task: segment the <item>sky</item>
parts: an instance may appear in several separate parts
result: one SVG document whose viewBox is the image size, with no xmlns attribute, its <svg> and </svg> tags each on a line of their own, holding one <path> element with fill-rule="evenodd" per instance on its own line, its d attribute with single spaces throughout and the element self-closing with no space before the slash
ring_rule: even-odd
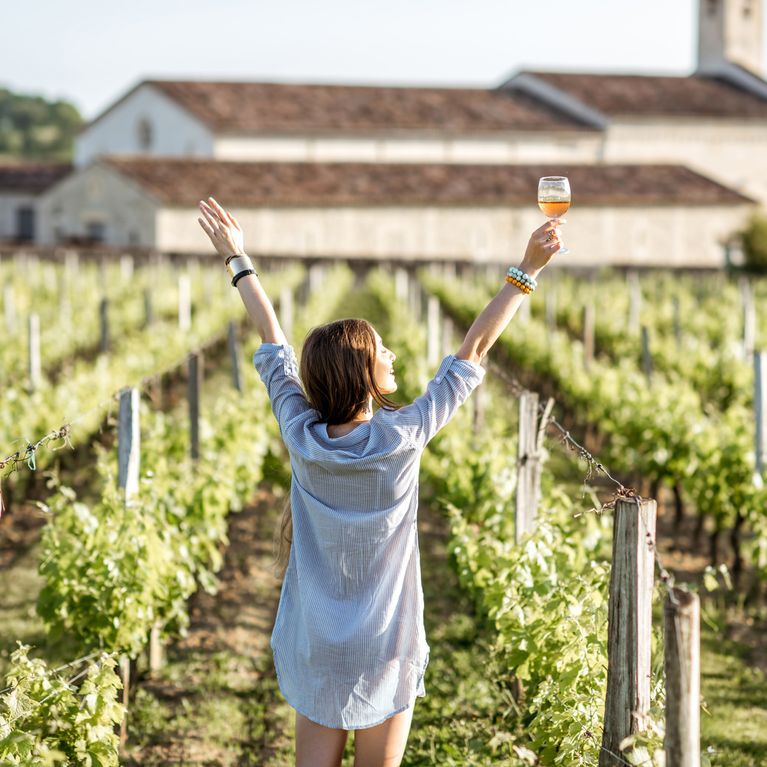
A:
<svg viewBox="0 0 767 767">
<path fill-rule="evenodd" d="M 91 119 L 142 79 L 220 79 L 286 82 L 493 87 L 521 69 L 636 73 L 689 74 L 696 66 L 698 0 L 406 0 L 133 0 L 123 3 L 100 0 L 39 0 L 35 2 L 4 1 L 2 9 L 3 31 L 0 49 L 0 86 L 14 91 L 73 101 L 85 119 Z"/>
</svg>

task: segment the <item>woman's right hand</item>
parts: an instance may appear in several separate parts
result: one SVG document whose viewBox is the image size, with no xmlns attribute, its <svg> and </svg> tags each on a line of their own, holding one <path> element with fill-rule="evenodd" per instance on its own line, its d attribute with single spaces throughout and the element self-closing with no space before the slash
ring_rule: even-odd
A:
<svg viewBox="0 0 767 767">
<path fill-rule="evenodd" d="M 557 227 L 561 222 L 557 219 L 552 219 L 547 221 L 540 227 L 533 232 L 529 240 L 520 268 L 532 277 L 542 270 L 561 246 L 559 235 Z"/>
<path fill-rule="evenodd" d="M 214 198 L 210 197 L 207 202 L 201 200 L 198 205 L 204 218 L 198 218 L 198 221 L 219 254 L 225 258 L 244 253 L 244 235 L 239 223 L 235 217 L 221 206 Z"/>
</svg>

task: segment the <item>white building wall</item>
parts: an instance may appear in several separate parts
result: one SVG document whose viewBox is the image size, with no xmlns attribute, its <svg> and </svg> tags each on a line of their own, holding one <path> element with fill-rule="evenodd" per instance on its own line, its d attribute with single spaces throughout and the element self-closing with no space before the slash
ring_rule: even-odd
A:
<svg viewBox="0 0 767 767">
<path fill-rule="evenodd" d="M 650 163 L 672 163 L 683 164 L 721 183 L 767 204 L 767 122 L 739 120 L 668 119 L 615 120 L 608 126 L 604 160 L 611 162 Z"/>
<path fill-rule="evenodd" d="M 265 255 L 426 259 L 487 260 L 508 264 L 520 261 L 531 232 L 542 224 L 544 218 L 532 205 L 521 207 L 357 207 L 232 209 L 245 230 L 245 248 L 252 256 Z M 746 221 L 751 205 L 680 207 L 662 206 L 574 207 L 561 233 L 572 253 L 561 261 L 573 266 L 624 265 L 667 267 L 724 267 L 723 243 Z M 196 209 L 165 208 L 157 213 L 157 247 L 162 251 L 198 253 L 213 252 L 197 221 Z"/>
<path fill-rule="evenodd" d="M 106 245 L 153 247 L 155 240 L 155 220 L 156 202 L 139 187 L 128 181 L 111 169 L 100 165 L 92 165 L 71 175 L 51 188 L 40 198 L 38 208 L 38 243 L 42 245 L 54 245 L 70 237 L 87 237 L 89 224 L 103 224 Z"/>
<path fill-rule="evenodd" d="M 147 84 L 138 88 L 92 125 L 85 128 L 75 141 L 74 162 L 76 166 L 84 166 L 100 154 L 187 156 L 209 157 L 213 155 L 213 136 L 202 123 L 157 89 Z M 142 123 L 148 127 L 151 134 L 148 146 L 142 145 Z"/>
<path fill-rule="evenodd" d="M 17 212 L 19 208 L 30 207 L 36 211 L 37 205 L 37 196 L 32 194 L 13 194 L 0 192 L 0 240 L 16 239 L 17 233 Z M 36 228 L 39 232 L 39 222 L 35 212 L 36 222 Z"/>
<path fill-rule="evenodd" d="M 222 160 L 334 162 L 467 163 L 545 162 L 554 161 L 589 163 L 599 161 L 603 139 L 601 134 L 591 133 L 528 132 L 505 135 L 453 137 L 442 136 L 422 137 L 386 135 L 364 137 L 300 135 L 296 136 L 219 136 L 214 140 L 213 155 Z"/>
</svg>

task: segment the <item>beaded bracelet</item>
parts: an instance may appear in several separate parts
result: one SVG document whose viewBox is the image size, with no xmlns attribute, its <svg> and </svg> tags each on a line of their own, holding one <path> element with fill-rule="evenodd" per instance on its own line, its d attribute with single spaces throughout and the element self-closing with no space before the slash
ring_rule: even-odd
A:
<svg viewBox="0 0 767 767">
<path fill-rule="evenodd" d="M 507 275 L 508 275 L 529 286 L 534 291 L 537 287 L 537 281 L 533 278 L 517 267 L 511 266 L 507 271 Z"/>
<path fill-rule="evenodd" d="M 534 289 L 528 285 L 507 274 L 505 278 L 506 282 L 510 283 L 514 285 L 524 293 L 528 295 L 532 293 Z"/>
</svg>

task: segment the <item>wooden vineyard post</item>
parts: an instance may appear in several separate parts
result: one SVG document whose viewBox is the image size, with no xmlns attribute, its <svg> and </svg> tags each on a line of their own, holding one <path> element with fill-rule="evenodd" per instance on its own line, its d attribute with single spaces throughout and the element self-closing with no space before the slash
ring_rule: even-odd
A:
<svg viewBox="0 0 767 767">
<path fill-rule="evenodd" d="M 126 503 L 130 503 L 138 494 L 139 481 L 140 439 L 139 410 L 139 390 L 134 388 L 125 388 L 120 392 L 119 409 L 118 436 L 118 486 L 124 490 L 124 498 Z"/>
<path fill-rule="evenodd" d="M 4 313 L 6 329 L 9 334 L 15 333 L 17 325 L 17 317 L 15 301 L 15 292 L 12 284 L 6 284 L 3 291 Z"/>
<path fill-rule="evenodd" d="M 519 544 L 524 535 L 534 531 L 537 511 L 540 495 L 540 485 L 541 465 L 538 435 L 538 393 L 526 391 L 519 398 L 519 424 L 516 497 L 515 502 L 515 543 Z"/>
<path fill-rule="evenodd" d="M 650 657 L 654 552 L 648 542 L 655 541 L 656 517 L 656 501 L 622 497 L 615 502 L 614 526 L 608 612 L 608 667 L 603 738 L 598 767 L 611 767 L 622 764 L 620 757 L 620 744 L 627 736 L 645 730 L 650 704 Z"/>
<path fill-rule="evenodd" d="M 758 487 L 762 487 L 767 448 L 767 352 L 755 352 L 753 356 L 755 389 L 754 394 L 754 413 L 756 426 L 755 449 L 755 471 L 754 482 Z"/>
<path fill-rule="evenodd" d="M 120 265 L 121 277 L 124 282 L 130 281 L 133 275 L 134 269 L 134 261 L 132 255 L 128 254 L 122 254 L 120 258 Z"/>
<path fill-rule="evenodd" d="M 243 389 L 241 375 L 240 355 L 239 344 L 237 336 L 237 327 L 234 321 L 228 322 L 228 332 L 227 337 L 229 354 L 231 359 L 233 383 L 235 389 L 241 392 Z"/>
<path fill-rule="evenodd" d="M 315 263 L 310 266 L 308 272 L 309 296 L 313 295 L 322 289 L 323 275 L 324 271 L 322 265 Z"/>
<path fill-rule="evenodd" d="M 681 349 L 682 341 L 682 337 L 680 313 L 680 303 L 678 294 L 672 297 L 673 326 L 673 330 L 676 343 L 677 349 Z"/>
<path fill-rule="evenodd" d="M 595 329 L 594 306 L 590 301 L 584 305 L 583 316 L 583 335 L 584 365 L 587 371 L 589 370 L 593 361 L 595 349 Z"/>
<path fill-rule="evenodd" d="M 199 427 L 200 405 L 200 396 L 202 385 L 202 379 L 203 369 L 201 352 L 194 352 L 189 354 L 188 359 L 188 395 L 190 426 L 191 457 L 196 461 L 199 457 Z"/>
<path fill-rule="evenodd" d="M 109 344 L 108 311 L 108 298 L 102 298 L 99 304 L 100 339 L 100 351 L 103 355 L 108 352 Z"/>
<path fill-rule="evenodd" d="M 441 355 L 443 358 L 449 354 L 457 352 L 457 347 L 453 348 L 454 325 L 452 319 L 446 314 L 443 315 L 441 343 L 442 349 Z"/>
<path fill-rule="evenodd" d="M 145 327 L 149 327 L 153 324 L 154 320 L 153 302 L 152 297 L 152 292 L 150 288 L 145 288 L 143 293 L 144 301 Z"/>
<path fill-rule="evenodd" d="M 124 499 L 127 506 L 138 497 L 140 462 L 140 427 L 139 416 L 140 402 L 138 388 L 125 388 L 120 392 L 118 430 L 118 487 L 124 489 Z M 126 655 L 121 655 L 119 662 L 119 671 L 123 685 L 122 702 L 127 712 L 129 700 L 130 676 L 130 658 Z M 120 752 L 124 751 L 127 735 L 127 716 L 120 722 L 119 743 Z"/>
<path fill-rule="evenodd" d="M 438 298 L 434 296 L 429 296 L 427 306 L 427 363 L 430 368 L 436 366 L 439 361 L 439 357 L 440 345 L 439 341 L 440 331 L 440 303 Z"/>
<path fill-rule="evenodd" d="M 182 332 L 188 332 L 191 327 L 191 286 L 189 274 L 180 274 L 178 280 L 178 314 L 179 330 Z"/>
<path fill-rule="evenodd" d="M 756 330 L 756 318 L 752 286 L 747 278 L 742 278 L 740 282 L 740 287 L 743 310 L 743 358 L 747 360 L 754 353 Z"/>
<path fill-rule="evenodd" d="M 36 391 L 40 386 L 42 377 L 41 366 L 40 335 L 40 328 L 39 315 L 32 313 L 28 319 L 28 360 L 29 388 L 30 392 Z"/>
<path fill-rule="evenodd" d="M 409 294 L 409 276 L 406 270 L 400 267 L 395 272 L 395 293 L 398 301 L 405 303 L 407 302 Z"/>
<path fill-rule="evenodd" d="M 641 289 L 638 275 L 636 271 L 630 271 L 627 275 L 627 282 L 629 290 L 629 305 L 628 328 L 630 333 L 638 333 L 640 328 L 641 302 Z"/>
<path fill-rule="evenodd" d="M 647 379 L 648 383 L 652 380 L 653 369 L 652 360 L 650 349 L 649 332 L 647 326 L 641 325 L 641 332 L 642 365 L 644 373 Z"/>
<path fill-rule="evenodd" d="M 484 426 L 485 404 L 486 396 L 484 392 L 484 386 L 482 385 L 476 387 L 472 394 L 473 400 L 472 423 L 472 429 L 474 434 L 479 434 Z"/>
<path fill-rule="evenodd" d="M 286 286 L 281 289 L 279 296 L 279 320 L 285 336 L 289 342 L 293 333 L 293 317 L 294 313 L 293 296 L 293 291 Z"/>
<path fill-rule="evenodd" d="M 664 615 L 666 698 L 666 725 L 664 743 L 666 763 L 670 767 L 700 767 L 700 612 L 698 595 L 672 587 L 667 596 L 664 607 Z"/>
</svg>

